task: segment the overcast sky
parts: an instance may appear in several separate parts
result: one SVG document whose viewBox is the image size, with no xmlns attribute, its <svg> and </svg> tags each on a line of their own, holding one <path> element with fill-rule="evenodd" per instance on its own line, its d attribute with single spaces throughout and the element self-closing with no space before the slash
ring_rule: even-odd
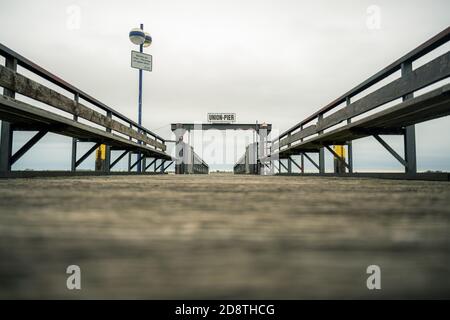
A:
<svg viewBox="0 0 450 320">
<path fill-rule="evenodd" d="M 172 1 L 44 1 L 2 0 L 0 14 L 0 42 L 16 51 L 133 119 L 137 119 L 137 70 L 130 68 L 130 51 L 138 49 L 128 39 L 128 31 L 142 23 L 153 38 L 153 45 L 145 50 L 154 56 L 153 72 L 144 74 L 143 125 L 170 139 L 170 122 L 205 122 L 207 112 L 236 112 L 238 122 L 272 122 L 276 132 L 285 130 L 320 108 L 450 25 L 450 4 L 449 0 L 411 1 L 290 1 L 286 0 L 230 1 Z M 419 169 L 450 170 L 450 119 L 445 118 L 417 126 Z M 50 135 L 19 161 L 14 169 L 66 169 L 70 167 L 70 139 Z M 209 145 L 202 157 L 215 168 L 232 167 L 231 163 L 244 152 L 244 147 L 251 137 L 250 133 L 229 133 L 226 145 L 222 143 L 220 133 L 210 132 L 201 139 Z M 401 169 L 400 165 L 371 138 L 355 142 L 355 165 L 357 169 Z M 17 134 L 15 144 L 16 150 L 30 134 Z M 402 153 L 401 137 L 388 138 Z M 239 147 L 232 146 L 236 138 Z M 224 145 L 227 153 L 223 162 Z M 92 168 L 92 161 L 84 166 Z M 440 52 L 449 50 L 447 45 Z"/>
</svg>

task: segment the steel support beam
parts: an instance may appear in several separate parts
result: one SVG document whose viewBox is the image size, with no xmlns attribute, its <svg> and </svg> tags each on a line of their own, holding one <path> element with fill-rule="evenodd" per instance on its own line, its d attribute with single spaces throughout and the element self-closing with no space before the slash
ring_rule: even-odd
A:
<svg viewBox="0 0 450 320">
<path fill-rule="evenodd" d="M 132 158 L 132 153 L 131 150 L 128 154 L 128 171 L 131 172 L 131 168 L 132 162 L 131 164 Z"/>
<path fill-rule="evenodd" d="M 7 172 L 11 171 L 11 163 L 13 131 L 9 122 L 2 121 L 1 125 L 0 156 L 0 172 Z"/>
<path fill-rule="evenodd" d="M 13 130 L 10 123 L 2 120 L 1 126 L 0 147 L 0 172 L 10 172 L 12 165 L 11 161 L 13 140 Z M 17 70 L 17 59 L 10 56 L 5 56 L 5 67 L 15 71 Z M 15 98 L 15 92 L 5 88 L 3 90 L 3 95 L 8 97 Z"/>
<path fill-rule="evenodd" d="M 18 160 L 29 150 L 40 140 L 49 132 L 46 130 L 42 130 L 37 133 L 15 153 L 11 157 L 10 163 L 12 165 Z"/>
<path fill-rule="evenodd" d="M 321 147 L 319 150 L 319 165 L 318 170 L 319 168 L 319 173 L 325 173 L 325 158 L 324 147 Z M 319 114 L 318 118 L 318 122 L 319 124 L 322 122 L 323 118 L 323 114 Z M 323 131 L 319 131 L 318 133 L 319 135 L 323 134 Z"/>
<path fill-rule="evenodd" d="M 157 159 L 155 159 L 157 158 L 153 159 L 153 161 L 148 164 L 145 168 L 144 171 L 148 170 L 149 167 L 155 163 Z"/>
<path fill-rule="evenodd" d="M 289 158 L 296 167 L 301 171 L 303 171 L 303 167 L 299 165 L 298 164 L 292 157 L 289 157 Z"/>
<path fill-rule="evenodd" d="M 322 146 L 319 151 L 319 166 L 318 168 L 320 173 L 325 173 L 325 158 L 324 149 Z"/>
<path fill-rule="evenodd" d="M 376 140 L 389 152 L 404 166 L 406 167 L 407 164 L 405 160 L 387 143 L 378 135 L 373 135 Z"/>
<path fill-rule="evenodd" d="M 320 170 L 320 168 L 318 164 L 309 156 L 308 157 L 307 153 L 303 152 L 302 154 L 319 170 Z"/>
<path fill-rule="evenodd" d="M 105 145 L 105 161 L 104 170 L 105 172 L 109 172 L 110 171 L 111 157 L 111 146 L 107 145 Z M 107 111 L 107 116 L 110 120 L 112 117 L 112 113 L 111 111 Z M 110 128 L 106 128 L 106 132 L 111 133 L 111 129 Z"/>
<path fill-rule="evenodd" d="M 405 159 L 406 163 L 405 170 L 406 173 L 417 173 L 417 168 L 416 149 L 415 126 L 413 125 L 405 128 L 404 139 L 404 147 Z"/>
<path fill-rule="evenodd" d="M 281 172 L 281 166 L 287 170 L 289 174 L 291 172 L 288 171 L 288 167 L 284 165 L 281 159 L 279 160 L 280 168 L 280 174 Z"/>
<path fill-rule="evenodd" d="M 275 173 L 276 171 L 281 172 L 279 171 L 280 167 L 281 166 L 278 167 L 276 166 L 275 161 L 272 161 L 272 165 L 274 169 Z"/>
<path fill-rule="evenodd" d="M 132 162 L 131 164 L 132 158 L 132 152 L 129 152 L 128 157 L 128 171 L 131 172 L 132 167 L 131 169 Z M 129 127 L 132 129 L 132 125 L 130 123 Z M 129 138 L 130 142 L 132 139 L 131 135 Z"/>
<path fill-rule="evenodd" d="M 155 168 L 155 172 L 159 170 L 158 169 L 162 168 L 160 167 L 163 166 L 163 165 L 165 161 L 166 160 L 162 160 L 160 164 L 156 167 Z M 155 164 L 156 166 L 156 163 Z"/>
<path fill-rule="evenodd" d="M 131 170 L 138 165 L 145 156 L 143 154 L 139 153 L 137 155 L 137 159 L 134 164 L 131 165 L 130 170 Z M 138 172 L 140 172 L 139 170 Z"/>
<path fill-rule="evenodd" d="M 415 125 L 405 127 L 404 140 L 404 151 L 406 164 L 405 167 L 405 173 L 417 173 L 416 145 L 415 130 Z M 401 64 L 401 73 L 402 77 L 407 76 L 412 72 L 412 61 L 406 61 Z M 414 97 L 413 92 L 402 97 L 403 101 L 411 99 Z"/>
<path fill-rule="evenodd" d="M 304 173 L 304 154 L 302 153 L 300 157 L 301 157 L 300 159 L 301 173 Z"/>
<path fill-rule="evenodd" d="M 291 158 L 290 156 L 287 160 L 287 171 L 288 173 L 292 173 L 292 167 Z M 288 136 L 289 138 L 291 135 L 291 133 L 289 133 Z M 289 142 L 288 147 L 288 149 L 291 145 Z"/>
<path fill-rule="evenodd" d="M 72 138 L 72 144 L 71 163 L 71 170 L 72 172 L 76 171 L 77 150 L 77 142 L 78 142 L 77 138 Z M 75 103 L 78 104 L 79 100 L 79 94 L 77 93 L 75 93 L 74 98 Z M 73 119 L 74 121 L 78 121 L 78 117 L 77 115 L 73 115 Z"/>
<path fill-rule="evenodd" d="M 348 171 L 349 173 L 353 173 L 353 146 L 352 141 L 350 141 L 347 143 L 348 159 Z M 351 104 L 351 99 L 350 97 L 346 97 L 346 104 L 347 106 Z M 352 120 L 350 118 L 348 119 L 347 120 L 347 124 L 350 124 Z"/>
<path fill-rule="evenodd" d="M 116 158 L 109 166 L 110 171 L 122 158 L 126 156 L 129 152 L 127 149 L 126 151 L 125 151 L 121 154 L 120 154 L 118 158 Z"/>
<path fill-rule="evenodd" d="M 170 162 L 163 170 L 164 173 L 173 163 L 173 161 L 170 161 Z"/>
<path fill-rule="evenodd" d="M 86 159 L 101 145 L 101 143 L 97 143 L 87 151 L 81 158 L 76 161 L 75 166 L 76 168 Z"/>
<path fill-rule="evenodd" d="M 304 161 L 304 154 L 302 153 L 301 152 L 300 159 L 301 173 L 304 173 L 305 164 Z M 303 130 L 303 125 L 301 125 L 300 128 L 300 130 Z M 301 139 L 300 139 L 302 143 L 304 139 L 302 137 Z"/>
</svg>

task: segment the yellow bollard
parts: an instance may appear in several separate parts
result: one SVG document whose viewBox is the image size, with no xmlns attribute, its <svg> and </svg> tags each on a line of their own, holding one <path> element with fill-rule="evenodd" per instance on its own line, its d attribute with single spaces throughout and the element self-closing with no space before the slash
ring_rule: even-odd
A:
<svg viewBox="0 0 450 320">
<path fill-rule="evenodd" d="M 333 150 L 341 159 L 345 161 L 346 157 L 346 149 L 344 145 L 335 145 L 334 147 L 333 145 Z M 345 173 L 345 165 L 335 157 L 334 160 L 334 172 L 337 173 Z"/>
<path fill-rule="evenodd" d="M 104 171 L 105 169 L 106 151 L 106 145 L 104 144 L 102 144 L 97 148 L 96 153 L 95 170 L 98 171 Z"/>
</svg>

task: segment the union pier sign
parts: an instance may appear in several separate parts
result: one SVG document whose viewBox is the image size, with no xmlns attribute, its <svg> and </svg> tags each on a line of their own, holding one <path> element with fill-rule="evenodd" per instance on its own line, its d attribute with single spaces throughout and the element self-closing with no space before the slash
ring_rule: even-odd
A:
<svg viewBox="0 0 450 320">
<path fill-rule="evenodd" d="M 207 121 L 210 123 L 234 123 L 236 120 L 236 114 L 234 113 L 208 113 L 207 116 Z"/>
</svg>

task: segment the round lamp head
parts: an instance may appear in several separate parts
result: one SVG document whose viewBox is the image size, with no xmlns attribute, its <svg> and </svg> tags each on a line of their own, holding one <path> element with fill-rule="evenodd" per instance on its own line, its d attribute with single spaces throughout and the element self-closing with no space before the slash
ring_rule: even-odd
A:
<svg viewBox="0 0 450 320">
<path fill-rule="evenodd" d="M 129 36 L 130 40 L 133 44 L 138 45 L 140 45 L 144 43 L 145 41 L 145 35 L 144 31 L 138 28 L 134 28 L 130 31 Z"/>
<path fill-rule="evenodd" d="M 152 42 L 152 38 L 149 33 L 145 32 L 145 40 L 143 44 L 144 47 L 148 47 L 150 46 Z"/>
</svg>

